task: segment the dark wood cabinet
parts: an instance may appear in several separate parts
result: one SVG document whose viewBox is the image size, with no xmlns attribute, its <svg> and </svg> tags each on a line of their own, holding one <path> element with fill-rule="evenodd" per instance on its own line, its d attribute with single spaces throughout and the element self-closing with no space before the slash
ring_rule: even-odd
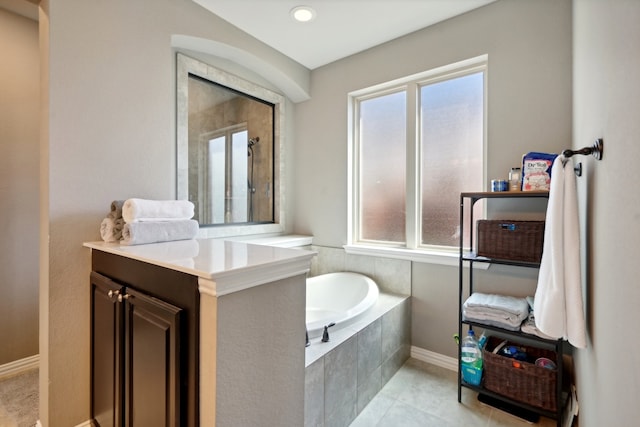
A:
<svg viewBox="0 0 640 427">
<path fill-rule="evenodd" d="M 176 277 L 171 270 L 108 254 L 94 252 L 91 276 L 91 369 L 92 387 L 91 408 L 93 422 L 99 427 L 197 426 L 197 332 L 198 302 L 197 287 L 188 275 Z"/>
<path fill-rule="evenodd" d="M 176 427 L 180 425 L 179 411 L 180 405 L 180 352 L 179 337 L 181 309 L 172 305 L 129 288 L 124 295 L 126 297 L 125 314 L 125 426 L 159 426 Z"/>
<path fill-rule="evenodd" d="M 123 339 L 124 325 L 121 305 L 114 296 L 123 292 L 124 287 L 102 275 L 92 272 L 91 276 L 92 300 L 91 309 L 91 354 L 92 394 L 91 399 L 93 420 L 100 426 L 106 426 L 123 427 L 123 400 Z"/>
<path fill-rule="evenodd" d="M 179 336 L 181 309 L 123 285 L 92 271 L 91 280 L 93 290 L 92 331 L 92 402 L 94 421 L 100 426 L 165 426 L 180 426 L 180 349 Z"/>
</svg>

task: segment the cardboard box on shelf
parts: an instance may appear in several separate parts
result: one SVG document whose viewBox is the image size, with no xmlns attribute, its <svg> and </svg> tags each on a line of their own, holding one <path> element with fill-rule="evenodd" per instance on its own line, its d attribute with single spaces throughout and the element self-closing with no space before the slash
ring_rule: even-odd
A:
<svg viewBox="0 0 640 427">
<path fill-rule="evenodd" d="M 547 191 L 550 189 L 551 175 L 551 169 L 557 154 L 536 152 L 531 152 L 523 155 L 522 180 L 522 191 Z"/>
</svg>

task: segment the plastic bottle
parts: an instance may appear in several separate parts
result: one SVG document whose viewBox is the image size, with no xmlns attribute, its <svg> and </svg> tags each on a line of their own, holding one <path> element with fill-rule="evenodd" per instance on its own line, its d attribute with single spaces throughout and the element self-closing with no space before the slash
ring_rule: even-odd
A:
<svg viewBox="0 0 640 427">
<path fill-rule="evenodd" d="M 511 169 L 509 173 L 509 191 L 520 191 L 521 189 L 521 168 L 511 168 Z"/>
<path fill-rule="evenodd" d="M 478 340 L 478 344 L 481 351 L 481 353 L 486 344 L 487 338 L 488 337 L 484 334 L 486 333 L 484 331 Z"/>
<path fill-rule="evenodd" d="M 480 385 L 482 375 L 483 363 L 482 353 L 477 340 L 475 338 L 475 334 L 473 330 L 469 330 L 467 335 L 463 340 L 461 346 L 461 362 L 462 378 L 466 383 L 477 386 Z"/>
</svg>

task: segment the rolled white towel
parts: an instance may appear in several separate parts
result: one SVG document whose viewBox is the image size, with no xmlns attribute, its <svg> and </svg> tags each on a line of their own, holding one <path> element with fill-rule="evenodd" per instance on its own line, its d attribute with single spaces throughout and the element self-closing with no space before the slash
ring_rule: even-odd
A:
<svg viewBox="0 0 640 427">
<path fill-rule="evenodd" d="M 153 221 L 164 221 L 187 220 L 193 218 L 194 214 L 194 204 L 186 200 L 167 200 L 163 201 L 132 198 L 125 201 L 122 208 L 122 215 L 126 223 Z"/>
<path fill-rule="evenodd" d="M 192 239 L 196 237 L 199 227 L 198 221 L 193 220 L 175 220 L 171 221 L 151 221 L 126 223 L 123 227 L 121 244 L 126 245 L 134 245 Z"/>
<path fill-rule="evenodd" d="M 124 202 L 124 200 L 114 200 L 111 204 L 109 214 L 106 216 L 109 218 L 118 219 L 122 218 L 122 210 Z"/>
<path fill-rule="evenodd" d="M 108 216 L 101 222 L 100 230 L 101 238 L 106 242 L 116 242 L 122 239 L 122 232 L 125 224 L 123 218 L 115 219 Z"/>
</svg>

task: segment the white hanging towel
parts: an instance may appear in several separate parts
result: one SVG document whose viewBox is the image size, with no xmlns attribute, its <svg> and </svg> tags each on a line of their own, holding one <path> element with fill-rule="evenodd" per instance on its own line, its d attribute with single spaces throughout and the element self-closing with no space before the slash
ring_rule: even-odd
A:
<svg viewBox="0 0 640 427">
<path fill-rule="evenodd" d="M 575 348 L 586 348 L 586 332 L 583 306 L 579 235 L 579 223 L 575 175 L 572 159 L 565 159 L 565 155 L 559 155 L 552 164 L 550 192 L 546 217 L 543 251 L 534 303 L 534 313 L 536 324 L 539 330 L 550 337 L 567 339 Z"/>
</svg>

